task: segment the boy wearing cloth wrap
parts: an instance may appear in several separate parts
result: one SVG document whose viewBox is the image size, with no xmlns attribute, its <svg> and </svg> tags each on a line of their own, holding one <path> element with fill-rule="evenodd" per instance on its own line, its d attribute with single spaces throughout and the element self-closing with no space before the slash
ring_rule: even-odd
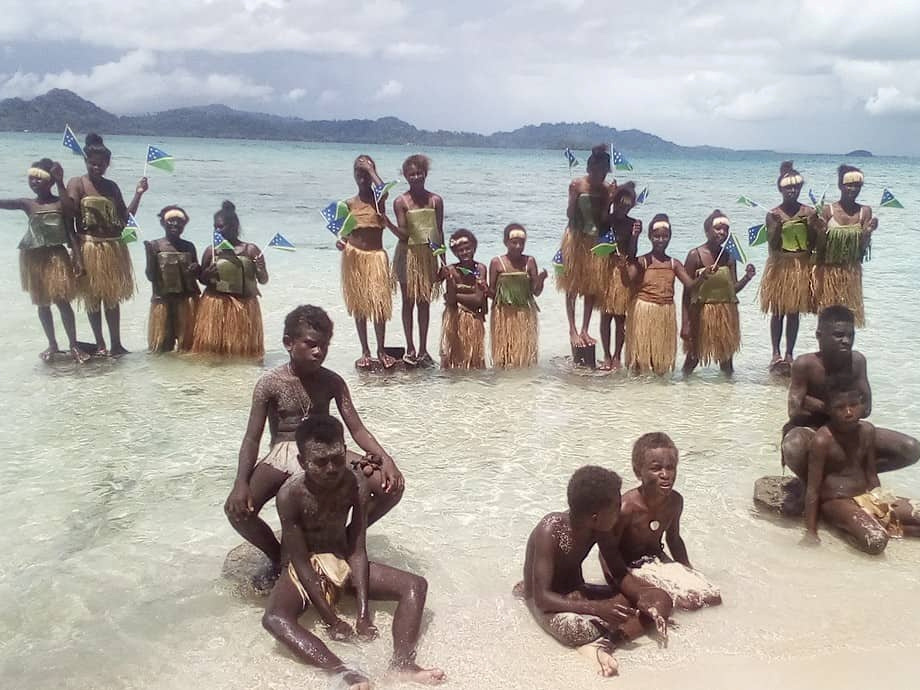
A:
<svg viewBox="0 0 920 690">
<path fill-rule="evenodd" d="M 74 313 L 70 303 L 77 296 L 77 277 L 83 273 L 80 246 L 73 229 L 73 204 L 63 185 L 63 170 L 60 164 L 45 158 L 31 165 L 27 172 L 29 186 L 36 196 L 34 200 L 24 198 L 20 199 L 0 200 L 0 209 L 24 211 L 28 217 L 28 229 L 19 244 L 20 274 L 23 290 L 29 293 L 33 304 L 37 306 L 39 319 L 48 342 L 48 348 L 39 355 L 42 360 L 49 361 L 59 350 L 55 333 L 51 304 L 57 305 L 68 340 L 70 353 L 74 360 L 81 363 L 89 358 L 77 345 Z M 51 191 L 55 184 L 59 193 L 56 197 Z M 67 251 L 67 244 L 72 249 L 73 259 Z"/>
<path fill-rule="evenodd" d="M 829 418 L 825 401 L 827 382 L 831 379 L 849 378 L 862 395 L 864 416 L 870 416 L 872 404 L 871 390 L 867 377 L 867 362 L 862 353 L 851 350 L 855 333 L 853 313 L 845 307 L 838 305 L 824 309 L 819 315 L 816 336 L 820 351 L 796 357 L 792 367 L 788 401 L 789 420 L 782 430 L 782 463 L 802 479 L 807 478 L 809 447 L 816 429 L 826 424 Z M 882 472 L 896 470 L 916 463 L 920 455 L 920 444 L 915 438 L 893 430 L 876 428 L 874 436 L 876 445 L 877 471 Z"/>
<path fill-rule="evenodd" d="M 346 666 L 321 640 L 300 624 L 298 619 L 312 603 L 334 641 L 370 641 L 378 636 L 368 604 L 369 600 L 398 601 L 392 626 L 394 650 L 390 669 L 397 679 L 435 685 L 446 680 L 444 672 L 437 668 L 425 669 L 416 664 L 415 655 L 427 591 L 427 582 L 423 577 L 369 561 L 366 549 L 368 487 L 349 469 L 341 423 L 326 414 L 315 414 L 301 422 L 296 431 L 297 460 L 303 471 L 287 481 L 278 494 L 277 505 L 282 527 L 284 569 L 270 595 L 262 621 L 265 629 L 302 661 L 341 676 L 351 690 L 370 689 L 369 679 Z M 354 627 L 338 616 L 335 604 L 343 592 L 353 592 L 357 601 L 357 619 Z"/>
<path fill-rule="evenodd" d="M 842 531 L 853 546 L 869 554 L 880 554 L 885 548 L 890 536 L 920 536 L 920 503 L 896 497 L 881 489 L 876 464 L 875 426 L 862 420 L 866 413 L 862 394 L 851 379 L 845 377 L 832 383 L 825 398 L 828 422 L 816 431 L 809 450 L 805 520 L 807 541 L 818 543 L 817 525 L 819 514 L 828 522 Z"/>
<path fill-rule="evenodd" d="M 290 356 L 290 362 L 263 373 L 256 385 L 247 428 L 240 448 L 237 475 L 233 488 L 225 504 L 225 512 L 234 528 L 269 558 L 273 567 L 265 576 L 270 580 L 280 567 L 281 548 L 272 530 L 258 515 L 264 504 L 273 497 L 288 478 L 299 471 L 294 433 L 303 418 L 316 414 L 328 415 L 330 401 L 334 401 L 355 442 L 370 455 L 363 458 L 354 453 L 348 452 L 349 465 L 355 473 L 364 476 L 371 496 L 368 501 L 368 524 L 372 524 L 398 503 L 403 493 L 403 478 L 392 459 L 365 427 L 353 405 L 348 387 L 340 376 L 322 366 L 332 336 L 333 324 L 324 310 L 307 304 L 294 309 L 285 319 L 284 345 Z M 257 462 L 259 446 L 266 420 L 271 434 L 271 450 Z"/>
<path fill-rule="evenodd" d="M 611 676 L 617 673 L 618 665 L 612 654 L 616 642 L 633 640 L 643 634 L 645 624 L 653 623 L 663 644 L 667 639 L 667 618 L 672 608 L 670 597 L 663 591 L 651 586 L 629 574 L 620 556 L 614 528 L 619 516 L 621 480 L 616 473 L 597 466 L 582 466 L 572 475 L 567 488 L 569 511 L 551 513 L 542 518 L 528 539 L 522 581 L 515 588 L 515 594 L 524 598 L 534 618 L 541 627 L 563 645 L 576 648 L 599 666 L 598 675 Z M 581 565 L 596 543 L 611 570 L 610 586 L 586 584 Z"/>
<path fill-rule="evenodd" d="M 621 512 L 616 528 L 622 557 L 633 575 L 668 592 L 677 608 L 691 610 L 722 603 L 720 591 L 692 568 L 683 539 L 680 534 L 680 523 L 683 507 L 683 498 L 673 487 L 677 472 L 678 450 L 671 439 L 661 431 L 643 434 L 634 444 L 632 452 L 632 467 L 641 484 L 623 495 Z M 611 577 L 602 556 L 601 565 L 609 582 Z M 665 554 L 662 542 L 664 535 L 671 558 Z"/>
</svg>

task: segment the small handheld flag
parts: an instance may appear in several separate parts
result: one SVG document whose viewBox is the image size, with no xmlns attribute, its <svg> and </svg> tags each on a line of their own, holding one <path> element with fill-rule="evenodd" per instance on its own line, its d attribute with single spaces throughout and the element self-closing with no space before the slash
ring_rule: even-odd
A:
<svg viewBox="0 0 920 690">
<path fill-rule="evenodd" d="M 611 231 L 608 231 L 600 236 L 591 251 L 595 256 L 604 257 L 608 256 L 617 250 L 617 244 Z"/>
<path fill-rule="evenodd" d="M 429 247 L 435 256 L 444 256 L 446 253 L 446 249 L 444 245 L 429 241 Z"/>
<path fill-rule="evenodd" d="M 232 244 L 227 240 L 223 236 L 219 230 L 215 229 L 213 234 L 212 243 L 214 252 L 225 250 L 233 250 L 234 248 Z"/>
<path fill-rule="evenodd" d="M 268 243 L 266 247 L 290 251 L 295 251 L 295 245 L 282 235 L 280 233 L 276 233 Z"/>
<path fill-rule="evenodd" d="M 578 165 L 578 161 L 576 157 L 570 148 L 566 147 L 563 152 L 563 154 L 567 160 L 568 164 L 570 170 Z"/>
<path fill-rule="evenodd" d="M 808 193 L 809 198 L 813 204 L 817 205 L 818 204 L 818 200 L 813 190 L 814 189 L 809 188 Z"/>
<path fill-rule="evenodd" d="M 77 140 L 75 135 L 69 126 L 70 125 L 65 125 L 65 131 L 63 137 L 62 145 L 70 150 L 75 155 L 85 158 L 84 152 Z"/>
<path fill-rule="evenodd" d="M 633 167 L 621 152 L 612 147 L 612 163 L 616 171 L 632 171 Z"/>
<path fill-rule="evenodd" d="M 560 276 L 564 274 L 565 268 L 563 260 L 563 256 L 561 248 L 559 249 L 554 256 L 552 262 L 556 277 Z"/>
<path fill-rule="evenodd" d="M 734 234 L 730 232 L 728 237 L 724 243 L 720 252 L 720 253 L 725 252 L 737 262 L 743 263 L 747 263 L 747 258 L 739 244 L 735 242 Z"/>
<path fill-rule="evenodd" d="M 351 213 L 346 202 L 343 201 L 333 202 L 320 211 L 327 223 L 326 228 L 335 235 L 343 238 L 348 236 L 357 226 L 357 221 Z"/>
<path fill-rule="evenodd" d="M 390 182 L 383 183 L 374 186 L 373 190 L 375 202 L 375 205 L 379 205 L 380 200 L 394 187 L 399 183 L 396 181 L 392 181 Z"/>
<path fill-rule="evenodd" d="M 766 224 L 760 224 L 749 227 L 748 230 L 749 246 L 756 246 L 767 242 Z"/>
<path fill-rule="evenodd" d="M 173 157 L 162 150 L 152 146 L 148 146 L 148 150 L 145 165 L 145 171 L 147 165 L 152 166 L 170 172 L 174 172 L 174 161 Z"/>
<path fill-rule="evenodd" d="M 121 234 L 120 239 L 121 242 L 126 244 L 138 241 L 138 237 L 139 227 L 133 215 L 129 213 L 128 216 L 127 222 Z"/>
<path fill-rule="evenodd" d="M 647 185 L 639 194 L 636 199 L 636 204 L 642 204 L 646 202 L 649 194 L 649 189 Z"/>
<path fill-rule="evenodd" d="M 889 189 L 885 188 L 881 199 L 880 206 L 888 208 L 897 208 L 904 209 L 903 205 L 898 201 Z"/>
<path fill-rule="evenodd" d="M 761 205 L 745 196 L 741 196 L 737 199 L 737 203 L 746 206 L 750 208 L 760 207 Z"/>
</svg>

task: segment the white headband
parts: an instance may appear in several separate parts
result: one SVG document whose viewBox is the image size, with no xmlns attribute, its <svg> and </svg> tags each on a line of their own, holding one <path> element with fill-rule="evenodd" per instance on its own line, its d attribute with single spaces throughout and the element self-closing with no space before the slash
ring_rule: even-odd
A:
<svg viewBox="0 0 920 690">
<path fill-rule="evenodd" d="M 864 180 L 864 174 L 858 171 L 848 171 L 843 175 L 842 182 L 843 184 L 862 183 Z"/>
<path fill-rule="evenodd" d="M 664 229 L 671 229 L 670 222 L 663 220 L 659 220 L 652 225 L 651 230 Z"/>
<path fill-rule="evenodd" d="M 526 239 L 527 235 L 525 230 L 519 228 L 515 228 L 510 231 L 508 237 L 510 239 Z"/>
<path fill-rule="evenodd" d="M 781 187 L 785 187 L 801 185 L 804 181 L 803 177 L 799 174 L 792 174 L 784 176 L 780 179 L 779 186 Z"/>
<path fill-rule="evenodd" d="M 718 224 L 722 224 L 730 226 L 730 223 L 728 218 L 724 216 L 718 216 L 713 218 L 710 225 L 711 227 L 715 227 Z"/>
<path fill-rule="evenodd" d="M 43 169 L 35 167 L 30 167 L 27 172 L 27 177 L 35 177 L 44 180 L 51 180 L 51 174 Z"/>
<path fill-rule="evenodd" d="M 461 237 L 449 240 L 449 246 L 452 248 L 464 243 L 467 243 L 471 241 L 469 237 L 461 236 Z"/>
<path fill-rule="evenodd" d="M 178 209 L 171 209 L 164 214 L 163 218 L 164 222 L 174 218 L 181 218 L 187 221 L 188 219 L 185 213 Z"/>
</svg>

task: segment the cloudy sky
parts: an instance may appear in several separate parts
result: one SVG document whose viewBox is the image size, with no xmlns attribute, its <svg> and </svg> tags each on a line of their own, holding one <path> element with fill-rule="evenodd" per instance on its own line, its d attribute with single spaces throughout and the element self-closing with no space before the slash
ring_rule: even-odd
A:
<svg viewBox="0 0 920 690">
<path fill-rule="evenodd" d="M 835 152 L 864 147 L 879 153 L 920 153 L 920 2 L 909 0 L 864 0 L 739 2 L 735 0 L 649 0 L 630 4 L 598 0 L 99 0 L 0 0 L 0 97 L 32 97 L 53 88 L 68 88 L 115 113 L 133 113 L 220 102 L 237 108 L 321 119 L 397 116 L 421 127 L 491 132 L 531 123 L 592 120 L 621 129 L 638 128 L 686 145 L 709 144 L 743 148 Z"/>
</svg>

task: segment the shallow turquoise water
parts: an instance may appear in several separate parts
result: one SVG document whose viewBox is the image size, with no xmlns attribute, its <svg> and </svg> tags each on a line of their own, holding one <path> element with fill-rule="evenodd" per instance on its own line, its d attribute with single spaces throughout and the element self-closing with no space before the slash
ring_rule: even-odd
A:
<svg viewBox="0 0 920 690">
<path fill-rule="evenodd" d="M 744 345 L 733 382 L 710 370 L 668 381 L 576 375 L 568 367 L 562 298 L 550 285 L 541 299 L 541 366 L 530 372 L 451 375 L 435 372 L 383 378 L 356 375 L 357 342 L 339 293 L 338 256 L 318 212 L 328 201 L 352 194 L 351 161 L 358 152 L 371 153 L 385 177 L 392 177 L 411 148 L 173 139 L 159 142 L 112 136 L 113 177 L 129 197 L 149 142 L 177 156 L 176 175 L 150 171 L 151 187 L 138 215 L 144 238 L 158 237 L 155 212 L 169 203 L 183 204 L 192 218 L 187 236 L 201 248 L 209 239 L 211 215 L 225 197 L 236 202 L 246 237 L 262 245 L 278 230 L 297 243 L 298 252 L 268 254 L 270 278 L 263 297 L 268 367 L 285 361 L 280 341 L 282 316 L 296 303 L 317 303 L 329 309 L 337 328 L 328 364 L 346 377 L 365 422 L 397 459 L 409 485 L 403 503 L 370 533 L 370 557 L 421 572 L 431 581 L 427 623 L 418 658 L 444 667 L 461 688 L 600 686 L 587 664 L 540 634 L 508 592 L 520 575 L 525 538 L 542 513 L 564 507 L 565 484 L 573 469 L 589 461 L 613 467 L 632 485 L 628 451 L 638 434 L 659 428 L 671 434 L 683 453 L 678 487 L 686 497 L 685 536 L 693 562 L 723 587 L 724 607 L 684 616 L 667 652 L 647 643 L 621 653 L 620 687 L 719 687 L 719 680 L 767 673 L 786 687 L 800 687 L 802 667 L 861 675 L 866 657 L 902 651 L 905 674 L 916 663 L 919 544 L 897 541 L 880 560 L 860 557 L 829 534 L 817 551 L 798 547 L 801 528 L 759 518 L 751 509 L 753 479 L 778 472 L 777 433 L 785 418 L 785 389 L 768 378 L 768 324 L 755 304 L 758 277 L 741 296 Z M 0 214 L 0 289 L 8 298 L 2 337 L 0 447 L 6 472 L 0 491 L 8 527 L 0 536 L 0 673 L 9 687 L 164 688 L 327 687 L 327 681 L 291 660 L 260 627 L 260 606 L 231 596 L 219 575 L 223 556 L 239 541 L 220 509 L 233 477 L 251 390 L 261 366 L 144 355 L 148 285 L 123 310 L 125 343 L 137 353 L 116 362 L 44 367 L 35 356 L 45 346 L 31 304 L 19 290 L 15 247 L 24 229 L 24 215 Z M 920 435 L 912 336 L 920 325 L 914 281 L 918 168 L 912 159 L 865 160 L 867 204 L 877 202 L 883 186 L 892 187 L 907 209 L 884 210 L 864 278 L 869 327 L 859 333 L 857 344 L 869 357 L 876 423 Z M 514 219 L 530 228 L 529 252 L 548 268 L 563 226 L 568 172 L 559 152 L 435 149 L 429 187 L 445 196 L 447 230 L 468 226 L 479 236 L 481 261 L 500 252 L 500 228 Z M 636 181 L 651 186 L 651 201 L 638 214 L 646 221 L 660 209 L 671 214 L 677 258 L 702 241 L 701 220 L 717 205 L 730 215 L 738 232 L 761 218 L 733 202 L 741 194 L 772 204 L 779 156 L 730 161 L 634 160 Z M 0 139 L 0 198 L 26 194 L 25 168 L 41 155 L 61 156 L 68 176 L 80 170 L 55 136 L 3 135 Z M 384 669 L 391 645 L 386 636 L 372 646 L 335 648 L 375 675 Z M 800 157 L 795 164 L 820 194 L 839 161 L 824 157 Z M 920 496 L 920 469 L 882 478 L 898 493 Z M 814 318 L 804 318 L 799 351 L 814 348 Z M 761 270 L 766 251 L 755 247 L 748 254 Z M 390 343 L 403 344 L 400 326 L 391 322 Z M 135 270 L 142 277 L 142 250 L 134 245 Z M 386 630 L 392 610 L 384 607 L 378 620 Z M 84 316 L 78 315 L 79 334 L 90 339 Z"/>
</svg>

